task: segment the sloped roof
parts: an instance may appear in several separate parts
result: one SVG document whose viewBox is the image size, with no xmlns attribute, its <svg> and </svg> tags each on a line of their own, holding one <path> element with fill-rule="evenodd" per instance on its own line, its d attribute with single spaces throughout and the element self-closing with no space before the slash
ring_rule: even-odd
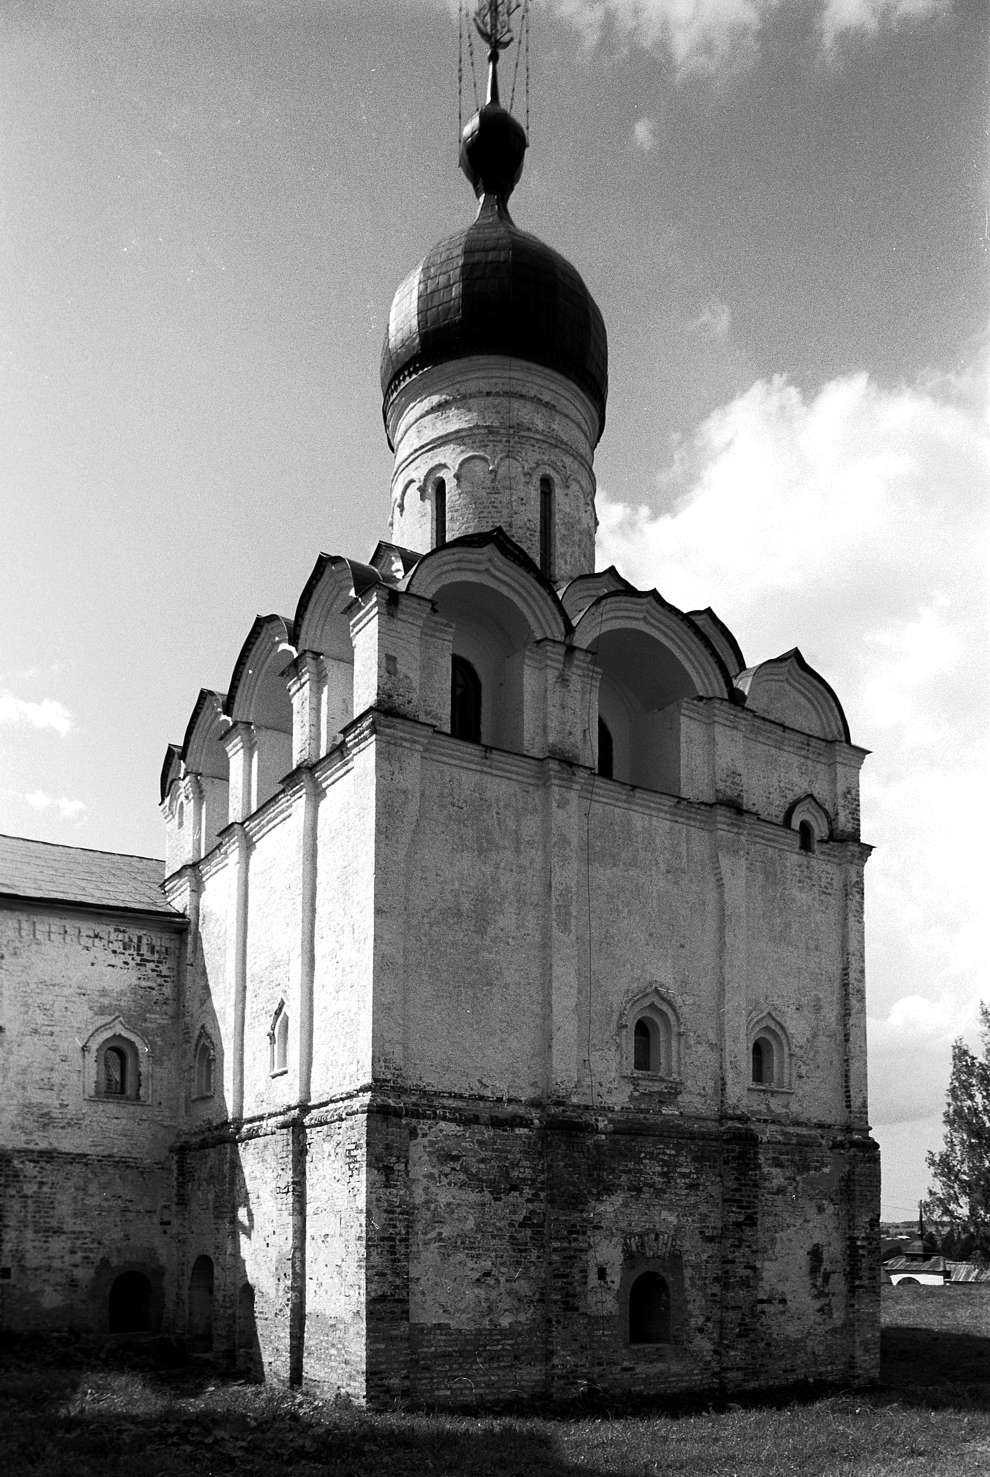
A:
<svg viewBox="0 0 990 1477">
<path fill-rule="evenodd" d="M 953 1283 L 990 1283 L 990 1269 L 972 1262 L 948 1260 L 946 1264 Z"/>
<path fill-rule="evenodd" d="M 885 1272 L 913 1272 L 933 1274 L 946 1274 L 948 1262 L 940 1255 L 924 1257 L 900 1255 L 885 1259 L 882 1264 Z"/>
<path fill-rule="evenodd" d="M 86 907 L 149 912 L 181 917 L 166 901 L 162 891 L 165 869 L 163 860 L 71 847 L 0 834 L 0 895 L 35 901 L 65 902 Z"/>
</svg>

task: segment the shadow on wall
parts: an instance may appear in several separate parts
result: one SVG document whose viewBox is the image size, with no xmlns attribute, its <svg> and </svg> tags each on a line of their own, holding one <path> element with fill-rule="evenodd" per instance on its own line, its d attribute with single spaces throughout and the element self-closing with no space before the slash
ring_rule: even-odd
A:
<svg viewBox="0 0 990 1477">
<path fill-rule="evenodd" d="M 174 1205 L 147 1206 L 149 1235 L 140 1241 L 124 1232 L 116 1247 L 109 1241 L 106 1255 L 96 1268 L 90 1289 L 90 1312 L 84 1324 L 92 1333 L 124 1348 L 150 1349 L 154 1339 L 163 1339 L 178 1358 L 183 1354 L 212 1358 L 216 1363 L 236 1369 L 241 1378 L 263 1379 L 264 1370 L 256 1320 L 254 1293 L 240 1248 L 253 1232 L 253 1217 L 237 1144 L 220 1133 L 212 1148 L 197 1147 L 195 1142 L 175 1147 Z M 229 1121 L 229 1107 L 223 1088 L 222 1036 L 205 987 L 200 1020 L 192 1022 L 194 1042 L 188 1064 L 186 1122 L 195 1135 L 221 1126 Z"/>
<path fill-rule="evenodd" d="M 241 1250 L 245 1240 L 250 1244 L 255 1222 L 237 1143 L 224 1135 L 210 1146 L 186 1145 L 177 1150 L 177 1193 L 181 1209 L 175 1295 L 175 1330 L 190 1355 L 211 1357 L 217 1364 L 234 1370 L 241 1378 L 263 1380 L 264 1366 L 255 1313 L 255 1294 Z M 194 1128 L 228 1123 L 230 1110 L 222 1087 L 224 1077 L 218 1052 L 205 1075 L 199 1049 L 195 1066 L 196 1097 L 191 1121 Z M 210 1022 L 217 1035 L 207 1034 L 207 1041 L 222 1040 L 214 1020 Z"/>
</svg>

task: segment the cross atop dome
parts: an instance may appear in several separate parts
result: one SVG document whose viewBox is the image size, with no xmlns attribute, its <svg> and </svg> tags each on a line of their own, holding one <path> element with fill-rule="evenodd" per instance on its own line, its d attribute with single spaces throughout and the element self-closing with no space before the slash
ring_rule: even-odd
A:
<svg viewBox="0 0 990 1477">
<path fill-rule="evenodd" d="M 528 141 L 523 126 L 499 103 L 498 62 L 500 53 L 511 45 L 514 39 L 510 22 L 521 6 L 521 0 L 482 0 L 473 14 L 473 24 L 488 48 L 488 86 L 486 102 L 467 124 L 463 132 L 459 158 L 460 166 L 484 206 L 487 201 L 500 212 L 507 213 L 507 202 L 521 174 Z"/>
<path fill-rule="evenodd" d="M 509 47 L 515 39 L 511 27 L 511 20 L 521 7 L 521 0 L 481 0 L 474 11 L 473 22 L 476 30 L 488 47 L 489 79 L 487 102 L 499 102 L 497 69 L 499 53 Z"/>
</svg>

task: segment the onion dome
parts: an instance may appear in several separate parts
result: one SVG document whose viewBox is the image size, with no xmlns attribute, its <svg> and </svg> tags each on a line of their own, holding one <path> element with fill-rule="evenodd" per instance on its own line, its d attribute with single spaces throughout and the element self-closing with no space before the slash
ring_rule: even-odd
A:
<svg viewBox="0 0 990 1477">
<path fill-rule="evenodd" d="M 508 198 L 521 173 L 527 140 L 524 129 L 498 102 L 497 83 L 492 86 L 489 100 L 468 123 L 462 135 L 460 162 L 481 203 L 475 222 L 434 246 L 398 288 L 391 307 L 381 364 L 381 380 L 385 418 L 397 390 L 421 371 L 470 355 L 499 355 L 546 367 L 569 379 L 589 397 L 599 414 L 598 438 L 604 426 L 607 389 L 607 339 L 602 315 L 577 271 L 563 256 L 514 224 L 508 212 Z"/>
</svg>

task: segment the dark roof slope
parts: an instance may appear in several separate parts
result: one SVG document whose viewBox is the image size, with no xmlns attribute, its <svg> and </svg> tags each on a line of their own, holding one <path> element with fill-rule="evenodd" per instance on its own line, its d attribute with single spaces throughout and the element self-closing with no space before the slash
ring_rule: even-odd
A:
<svg viewBox="0 0 990 1477">
<path fill-rule="evenodd" d="M 181 916 L 167 903 L 162 890 L 165 863 L 160 860 L 71 847 L 0 834 L 0 896 L 14 896 L 22 899 L 59 901 L 83 906 L 159 913 L 177 917 Z"/>
</svg>

